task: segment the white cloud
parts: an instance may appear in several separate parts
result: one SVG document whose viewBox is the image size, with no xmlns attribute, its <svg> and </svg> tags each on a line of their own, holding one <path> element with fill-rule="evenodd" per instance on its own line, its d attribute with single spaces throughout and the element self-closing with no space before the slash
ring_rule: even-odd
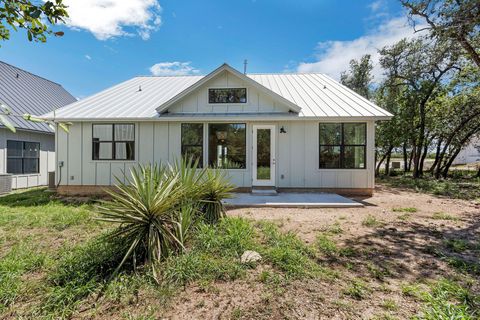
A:
<svg viewBox="0 0 480 320">
<path fill-rule="evenodd" d="M 371 30 L 365 35 L 349 41 L 333 41 L 319 42 L 316 49 L 315 62 L 303 62 L 298 65 L 297 71 L 302 72 L 319 72 L 327 74 L 339 80 L 341 72 L 347 70 L 351 59 L 358 59 L 367 54 L 372 55 L 372 62 L 374 66 L 372 73 L 376 80 L 382 79 L 382 71 L 378 62 L 380 57 L 378 50 L 385 46 L 394 44 L 404 38 L 411 38 L 419 36 L 419 33 L 415 34 L 406 17 L 398 17 L 383 22 Z"/>
<path fill-rule="evenodd" d="M 141 38 L 145 40 L 149 38 L 151 33 L 159 28 L 161 24 L 161 18 L 160 16 L 161 8 L 157 0 L 65 0 L 64 2 L 68 7 L 69 17 L 66 22 L 68 26 L 77 29 L 83 29 L 89 31 L 99 40 L 106 40 L 113 37 L 124 36 L 132 36 L 136 32 Z"/>
<path fill-rule="evenodd" d="M 86 54 L 84 57 L 88 60 L 91 60 L 92 59 L 90 55 Z"/>
<path fill-rule="evenodd" d="M 150 67 L 150 71 L 153 75 L 158 76 L 166 76 L 189 75 L 196 74 L 200 71 L 192 66 L 191 67 L 191 62 L 180 62 L 177 61 L 173 62 L 164 62 L 158 63 Z"/>
</svg>

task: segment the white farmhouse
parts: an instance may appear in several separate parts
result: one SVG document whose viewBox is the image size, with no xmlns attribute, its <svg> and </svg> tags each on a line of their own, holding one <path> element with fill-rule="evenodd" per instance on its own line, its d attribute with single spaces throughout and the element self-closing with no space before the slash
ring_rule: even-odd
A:
<svg viewBox="0 0 480 320">
<path fill-rule="evenodd" d="M 297 190 L 330 191 L 347 194 L 371 194 L 374 188 L 374 173 L 375 121 L 391 119 L 391 114 L 323 74 L 242 74 L 228 65 L 224 64 L 206 76 L 172 76 L 158 77 L 150 76 L 136 77 L 56 111 L 55 120 L 73 123 L 69 132 L 56 130 L 56 155 L 58 192 L 65 194 L 84 194 L 100 192 L 105 186 L 115 185 L 116 178 L 124 180 L 131 167 L 139 164 L 172 162 L 183 156 L 192 156 L 200 161 L 200 165 L 223 168 L 228 171 L 232 181 L 241 191 L 257 187 L 268 187 L 280 190 Z M 51 112 L 43 117 L 54 120 Z"/>
</svg>

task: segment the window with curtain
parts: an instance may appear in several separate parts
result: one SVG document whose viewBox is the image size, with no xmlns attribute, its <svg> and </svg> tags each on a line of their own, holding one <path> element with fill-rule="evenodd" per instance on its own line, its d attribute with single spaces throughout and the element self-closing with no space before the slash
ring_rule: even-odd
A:
<svg viewBox="0 0 480 320">
<path fill-rule="evenodd" d="M 16 174 L 34 174 L 39 173 L 40 151 L 40 143 L 36 142 L 19 141 L 11 140 L 7 140 L 7 173 Z"/>
<path fill-rule="evenodd" d="M 319 169 L 362 169 L 366 168 L 366 123 L 320 123 L 319 128 Z"/>
<path fill-rule="evenodd" d="M 231 123 L 229 124 L 219 123 L 217 124 L 209 124 L 208 131 L 209 142 L 208 149 L 208 159 L 209 166 L 214 167 L 228 169 L 242 169 L 246 168 L 246 123 Z"/>
<path fill-rule="evenodd" d="M 92 127 L 93 131 L 92 136 L 92 160 L 134 160 L 135 140 L 135 128 L 134 124 L 93 124 Z"/>
<path fill-rule="evenodd" d="M 183 158 L 190 159 L 190 158 L 194 161 L 198 161 L 198 165 L 201 169 L 203 166 L 203 123 L 181 123 L 181 153 Z"/>
</svg>

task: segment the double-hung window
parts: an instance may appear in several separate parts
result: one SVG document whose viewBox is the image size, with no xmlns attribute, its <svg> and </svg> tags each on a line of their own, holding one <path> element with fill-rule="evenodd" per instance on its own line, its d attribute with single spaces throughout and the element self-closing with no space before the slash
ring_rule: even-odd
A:
<svg viewBox="0 0 480 320">
<path fill-rule="evenodd" d="M 135 152 L 135 128 L 134 124 L 125 124 L 93 124 L 92 141 L 92 160 L 134 160 Z"/>
<path fill-rule="evenodd" d="M 35 174 L 39 173 L 40 151 L 40 143 L 36 142 L 32 142 L 11 140 L 7 140 L 7 173 L 16 174 Z"/>
<path fill-rule="evenodd" d="M 181 123 L 181 153 L 183 158 L 194 161 L 198 161 L 198 167 L 203 168 L 203 123 Z"/>
<path fill-rule="evenodd" d="M 366 123 L 320 123 L 319 128 L 319 169 L 362 169 L 366 168 Z"/>
</svg>

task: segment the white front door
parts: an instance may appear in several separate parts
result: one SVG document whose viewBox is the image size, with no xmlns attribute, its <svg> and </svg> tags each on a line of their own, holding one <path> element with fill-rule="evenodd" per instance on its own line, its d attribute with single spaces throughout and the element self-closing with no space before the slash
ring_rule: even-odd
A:
<svg viewBox="0 0 480 320">
<path fill-rule="evenodd" d="M 253 125 L 253 171 L 252 169 L 253 176 L 253 186 L 275 186 L 276 167 L 275 152 L 275 125 Z"/>
</svg>

